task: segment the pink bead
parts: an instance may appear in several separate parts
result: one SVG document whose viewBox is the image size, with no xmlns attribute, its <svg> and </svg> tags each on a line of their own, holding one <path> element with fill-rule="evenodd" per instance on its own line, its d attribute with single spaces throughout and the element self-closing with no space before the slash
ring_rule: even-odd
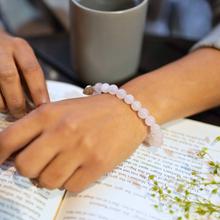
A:
<svg viewBox="0 0 220 220">
<path fill-rule="evenodd" d="M 141 119 L 145 119 L 148 115 L 149 113 L 147 109 L 143 108 L 142 108 L 138 111 L 138 115 Z"/>
<path fill-rule="evenodd" d="M 141 103 L 139 101 L 135 101 L 131 104 L 131 108 L 135 111 L 139 111 L 141 108 Z"/>
<path fill-rule="evenodd" d="M 103 93 L 108 93 L 109 85 L 108 83 L 104 83 L 103 85 L 102 83 L 101 90 Z"/>
<path fill-rule="evenodd" d="M 148 141 L 149 145 L 154 146 L 154 138 L 152 136 L 148 138 Z"/>
<path fill-rule="evenodd" d="M 161 131 L 159 132 L 154 135 L 154 139 L 160 141 L 158 140 L 163 140 L 164 135 L 163 134 Z"/>
<path fill-rule="evenodd" d="M 155 125 L 152 125 L 150 129 L 151 129 L 151 133 L 152 132 L 155 134 L 159 132 L 160 132 L 160 126 L 157 124 L 153 124 Z"/>
<path fill-rule="evenodd" d="M 130 95 L 126 95 L 124 99 L 125 103 L 128 104 L 132 104 L 134 101 L 134 97 L 133 96 L 129 94 Z"/>
<path fill-rule="evenodd" d="M 154 117 L 152 116 L 148 116 L 145 120 L 146 125 L 151 126 L 154 124 L 156 123 L 154 122 L 156 122 Z"/>
<path fill-rule="evenodd" d="M 163 140 L 157 141 L 159 140 L 154 140 L 154 146 L 157 147 L 161 147 L 163 144 Z"/>
<path fill-rule="evenodd" d="M 126 91 L 124 89 L 120 89 L 116 92 L 116 96 L 120 99 L 124 99 L 126 95 Z"/>
<path fill-rule="evenodd" d="M 111 95 L 115 95 L 117 93 L 118 89 L 119 88 L 115 85 L 111 85 L 108 90 L 108 91 Z"/>
<path fill-rule="evenodd" d="M 93 87 L 98 94 L 101 94 L 101 89 L 102 83 L 96 83 L 94 87 Z"/>
<path fill-rule="evenodd" d="M 157 147 L 161 147 L 163 144 L 163 140 L 155 140 L 153 136 L 152 136 L 148 138 L 147 139 L 147 140 L 149 144 L 149 145 Z"/>
</svg>

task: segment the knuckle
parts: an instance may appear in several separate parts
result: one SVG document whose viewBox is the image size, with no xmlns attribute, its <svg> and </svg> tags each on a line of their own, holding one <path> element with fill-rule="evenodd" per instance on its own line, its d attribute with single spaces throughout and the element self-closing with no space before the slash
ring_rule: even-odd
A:
<svg viewBox="0 0 220 220">
<path fill-rule="evenodd" d="M 77 127 L 77 126 L 69 117 L 65 117 L 65 119 L 64 117 L 57 128 L 58 133 L 60 131 L 62 131 L 64 136 L 67 137 L 72 136 L 75 131 L 76 131 Z"/>
<path fill-rule="evenodd" d="M 7 68 L 5 68 L 1 70 L 0 75 L 0 81 L 4 83 L 9 84 L 13 83 L 18 77 L 18 75 L 16 71 L 16 70 L 13 69 L 9 67 Z"/>
<path fill-rule="evenodd" d="M 92 162 L 100 166 L 103 166 L 106 159 L 104 155 L 101 153 L 97 152 L 93 154 L 91 158 Z"/>
<path fill-rule="evenodd" d="M 40 184 L 45 188 L 51 190 L 56 189 L 56 187 L 53 180 L 49 177 L 51 176 L 46 175 L 42 175 L 42 173 L 39 178 Z"/>
<path fill-rule="evenodd" d="M 42 70 L 41 69 L 41 68 L 39 64 L 35 62 L 29 62 L 25 64 L 22 68 L 22 70 L 25 75 L 30 74 L 34 74 Z"/>
<path fill-rule="evenodd" d="M 69 130 L 71 130 L 75 128 L 75 126 L 73 126 L 74 124 L 73 122 L 72 124 L 68 118 L 63 118 L 63 119 L 60 125 L 61 127 L 66 128 Z"/>
<path fill-rule="evenodd" d="M 52 107 L 50 104 L 45 104 L 43 105 L 42 105 L 35 110 L 37 114 L 41 117 L 47 116 L 45 117 L 49 116 L 50 113 L 51 115 Z"/>
<path fill-rule="evenodd" d="M 67 182 L 67 183 L 64 184 L 65 189 L 69 192 L 72 193 L 81 191 L 85 188 L 83 187 L 78 185 L 76 186 L 75 184 L 71 184 Z"/>
<path fill-rule="evenodd" d="M 97 145 L 95 140 L 94 139 L 93 135 L 88 134 L 88 135 L 83 137 L 79 145 L 81 148 L 88 156 L 93 163 L 97 165 L 104 165 L 106 158 L 104 152 L 105 151 L 98 151 L 95 149 Z"/>
<path fill-rule="evenodd" d="M 19 37 L 13 37 L 11 41 L 12 41 L 12 43 L 16 46 L 28 46 L 26 45 L 30 46 L 29 45 L 26 40 L 23 39 Z"/>
<path fill-rule="evenodd" d="M 40 97 L 44 96 L 45 92 L 45 89 L 43 88 L 39 88 L 41 87 L 38 88 L 34 91 L 32 93 L 33 96 L 37 96 Z"/>
<path fill-rule="evenodd" d="M 94 145 L 93 140 L 93 138 L 89 135 L 86 136 L 85 135 L 81 141 L 81 146 L 88 152 L 93 152 Z"/>
<path fill-rule="evenodd" d="M 12 101 L 10 106 L 10 110 L 12 114 L 15 113 L 19 112 L 17 111 L 22 111 L 23 110 L 25 106 L 24 100 L 22 97 L 22 100 L 20 100 Z"/>
<path fill-rule="evenodd" d="M 42 172 L 41 174 L 41 178 L 43 182 L 42 184 L 46 184 L 47 186 L 51 188 L 52 186 L 55 190 L 55 188 L 59 188 L 62 184 L 61 180 L 65 179 L 65 175 L 63 171 L 64 170 L 60 170 L 56 168 L 58 167 L 51 167 L 50 165 L 50 169 L 49 172 L 47 172 L 48 170 L 46 172 Z M 48 179 L 49 176 L 49 181 Z"/>
<path fill-rule="evenodd" d="M 26 164 L 22 157 L 21 157 L 18 155 L 15 159 L 15 167 L 21 176 L 33 178 L 33 177 L 37 177 L 35 176 L 34 176 L 30 168 L 30 164 Z"/>
<path fill-rule="evenodd" d="M 57 118 L 57 110 L 52 106 L 55 106 L 51 103 L 44 103 L 46 104 L 41 105 L 34 110 L 33 113 L 39 122 L 43 123 L 47 122 L 49 124 L 54 123 L 54 118 Z"/>
</svg>

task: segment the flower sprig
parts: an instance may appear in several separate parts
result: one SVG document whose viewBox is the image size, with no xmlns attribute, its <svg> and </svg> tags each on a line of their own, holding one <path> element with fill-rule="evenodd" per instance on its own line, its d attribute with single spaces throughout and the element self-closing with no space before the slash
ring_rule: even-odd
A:
<svg viewBox="0 0 220 220">
<path fill-rule="evenodd" d="M 191 172 L 192 178 L 193 176 L 192 182 L 178 176 L 177 179 L 171 179 L 163 185 L 159 186 L 158 182 L 155 180 L 155 175 L 151 175 L 147 178 L 154 183 L 152 189 L 153 192 L 152 197 L 158 198 L 158 204 L 154 206 L 158 211 L 167 214 L 178 215 L 175 217 L 179 220 L 184 219 L 189 219 L 192 214 L 197 214 L 197 216 L 212 216 L 220 219 L 220 206 L 216 205 L 212 200 L 212 196 L 217 195 L 220 202 L 220 181 L 215 181 L 215 177 L 220 175 L 220 164 L 214 161 L 210 154 L 207 151 L 212 149 L 204 148 L 201 151 L 197 152 L 197 157 L 206 161 L 209 166 L 211 171 L 208 173 L 200 173 L 195 171 Z M 202 176 L 206 174 L 209 175 L 207 180 Z M 220 141 L 220 137 L 218 137 L 218 141 Z M 173 189 L 175 185 L 175 189 Z M 174 184 L 174 186 L 171 185 Z"/>
</svg>

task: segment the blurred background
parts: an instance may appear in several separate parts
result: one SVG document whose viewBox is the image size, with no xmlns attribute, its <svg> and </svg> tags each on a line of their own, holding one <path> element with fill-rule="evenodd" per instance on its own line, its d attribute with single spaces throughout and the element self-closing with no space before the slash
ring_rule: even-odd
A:
<svg viewBox="0 0 220 220">
<path fill-rule="evenodd" d="M 69 31 L 70 27 L 69 14 L 69 0 L 0 0 L 0 23 L 7 31 L 13 35 L 25 38 L 33 48 L 45 73 L 47 79 L 57 80 L 77 84 L 75 85 L 84 86 L 72 69 L 70 56 Z M 212 12 L 210 4 L 213 0 L 149 0 L 145 29 L 142 55 L 138 74 L 149 72 L 184 56 L 195 42 L 204 37 L 212 29 Z"/>
<path fill-rule="evenodd" d="M 210 30 L 212 26 L 212 12 L 209 3 L 205 0 L 149 0 L 147 19 L 145 30 L 146 33 L 150 35 L 163 36 L 169 36 L 189 39 L 198 40 L 207 34 Z M 16 35 L 25 37 L 29 36 L 46 35 L 61 31 L 68 31 L 70 25 L 68 13 L 69 11 L 69 0 L 0 0 L 0 9 L 1 17 L 10 32 Z M 56 26 L 54 20 L 54 19 L 56 19 Z"/>
</svg>

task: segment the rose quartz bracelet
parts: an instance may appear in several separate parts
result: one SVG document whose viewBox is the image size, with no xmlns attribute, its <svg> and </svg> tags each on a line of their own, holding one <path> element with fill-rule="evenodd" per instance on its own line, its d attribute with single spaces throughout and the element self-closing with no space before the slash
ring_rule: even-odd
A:
<svg viewBox="0 0 220 220">
<path fill-rule="evenodd" d="M 149 144 L 153 146 L 160 147 L 163 145 L 163 134 L 160 130 L 160 126 L 157 124 L 155 119 L 153 116 L 149 116 L 149 111 L 145 108 L 140 108 L 142 107 L 140 102 L 139 101 L 135 101 L 133 96 L 131 94 L 127 94 L 125 90 L 124 89 L 120 89 L 115 85 L 110 85 L 107 83 L 101 84 L 103 83 L 98 83 L 94 85 L 96 86 L 88 86 L 84 89 L 83 93 L 87 95 L 95 95 L 104 93 L 108 93 L 112 95 L 116 95 L 119 99 L 123 99 L 126 104 L 131 105 L 132 110 L 138 112 L 138 117 L 143 120 L 144 120 L 145 124 L 150 127 L 150 129 L 151 133 L 146 137 L 144 141 L 148 142 Z"/>
</svg>

